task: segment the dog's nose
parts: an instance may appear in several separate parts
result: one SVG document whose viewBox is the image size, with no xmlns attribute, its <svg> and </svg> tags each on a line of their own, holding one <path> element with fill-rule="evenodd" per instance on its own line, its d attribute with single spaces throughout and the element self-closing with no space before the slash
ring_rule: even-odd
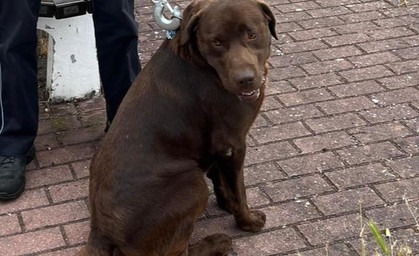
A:
<svg viewBox="0 0 419 256">
<path fill-rule="evenodd" d="M 249 86 L 253 84 L 255 80 L 255 77 L 254 72 L 253 72 L 249 70 L 248 71 L 244 71 L 234 75 L 234 79 L 237 84 L 241 87 L 244 87 Z"/>
</svg>

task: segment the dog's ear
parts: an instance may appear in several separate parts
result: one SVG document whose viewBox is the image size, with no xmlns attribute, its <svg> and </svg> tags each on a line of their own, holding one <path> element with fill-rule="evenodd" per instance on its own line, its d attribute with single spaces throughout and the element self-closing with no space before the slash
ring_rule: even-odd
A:
<svg viewBox="0 0 419 256">
<path fill-rule="evenodd" d="M 271 10 L 268 5 L 264 2 L 260 0 L 257 0 L 258 4 L 261 8 L 265 16 L 269 22 L 269 29 L 271 34 L 274 38 L 278 40 L 277 34 L 276 31 L 276 20 Z"/>
<path fill-rule="evenodd" d="M 204 4 L 203 1 L 196 0 L 186 7 L 183 13 L 181 26 L 180 29 L 181 38 L 180 43 L 181 45 L 185 45 L 189 40 L 191 36 L 196 30 L 198 23 L 204 9 L 206 8 L 207 4 Z"/>
</svg>

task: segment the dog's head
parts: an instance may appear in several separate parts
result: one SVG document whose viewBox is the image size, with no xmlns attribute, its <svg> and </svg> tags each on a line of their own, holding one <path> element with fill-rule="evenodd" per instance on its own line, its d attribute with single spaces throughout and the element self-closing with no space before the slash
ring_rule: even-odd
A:
<svg viewBox="0 0 419 256">
<path fill-rule="evenodd" d="M 266 65 L 270 52 L 271 36 L 277 39 L 275 28 L 276 22 L 272 12 L 266 3 L 259 0 L 196 0 L 185 9 L 180 30 L 180 45 L 192 44 L 207 63 L 215 69 L 225 89 L 230 92 L 237 95 L 241 101 L 253 102 L 258 99 L 266 78 L 267 70 Z"/>
</svg>

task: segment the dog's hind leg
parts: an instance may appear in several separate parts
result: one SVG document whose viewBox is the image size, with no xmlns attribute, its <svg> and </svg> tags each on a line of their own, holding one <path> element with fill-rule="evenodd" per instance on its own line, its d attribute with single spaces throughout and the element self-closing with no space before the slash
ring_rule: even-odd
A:
<svg viewBox="0 0 419 256">
<path fill-rule="evenodd" d="M 228 254 L 231 249 L 232 241 L 230 237 L 224 234 L 217 233 L 206 237 L 197 243 L 190 246 L 188 252 L 188 256 L 223 256 Z"/>
</svg>

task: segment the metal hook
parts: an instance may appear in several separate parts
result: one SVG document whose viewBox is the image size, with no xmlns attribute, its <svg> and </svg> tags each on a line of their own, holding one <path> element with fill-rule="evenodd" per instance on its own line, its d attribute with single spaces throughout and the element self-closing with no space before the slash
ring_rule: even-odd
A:
<svg viewBox="0 0 419 256">
<path fill-rule="evenodd" d="M 177 5 L 173 9 L 171 6 L 167 1 L 168 0 L 151 0 L 155 5 L 155 9 L 153 15 L 156 22 L 159 26 L 168 31 L 175 30 L 180 26 L 180 22 L 182 18 L 181 13 Z M 168 10 L 174 16 L 170 19 L 168 19 L 163 15 L 164 10 Z"/>
</svg>

